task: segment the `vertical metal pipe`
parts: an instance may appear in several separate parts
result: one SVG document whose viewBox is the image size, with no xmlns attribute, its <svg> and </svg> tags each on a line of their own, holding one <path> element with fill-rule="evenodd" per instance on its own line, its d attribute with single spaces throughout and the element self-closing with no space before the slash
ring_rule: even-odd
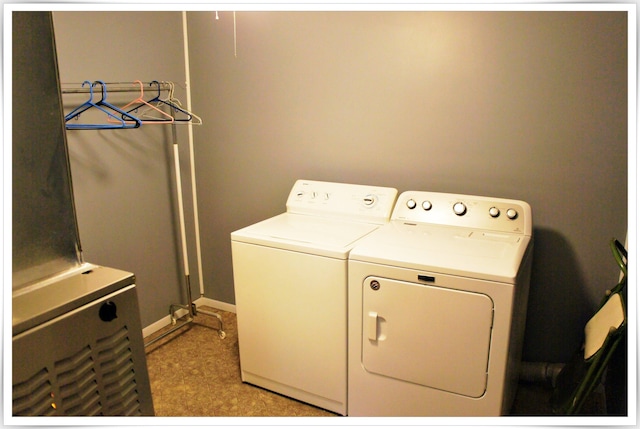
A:
<svg viewBox="0 0 640 429">
<path fill-rule="evenodd" d="M 188 133 L 189 155 L 191 174 L 192 195 L 194 215 L 194 220 L 196 248 L 196 255 L 198 268 L 200 296 L 204 296 L 204 285 L 203 278 L 202 259 L 200 238 L 199 215 L 198 210 L 196 182 L 193 129 L 193 125 L 190 121 L 188 125 Z M 186 106 L 188 111 L 192 111 L 190 71 L 189 45 L 188 40 L 188 27 L 186 10 L 182 14 L 184 48 L 184 56 L 186 83 Z"/>
</svg>

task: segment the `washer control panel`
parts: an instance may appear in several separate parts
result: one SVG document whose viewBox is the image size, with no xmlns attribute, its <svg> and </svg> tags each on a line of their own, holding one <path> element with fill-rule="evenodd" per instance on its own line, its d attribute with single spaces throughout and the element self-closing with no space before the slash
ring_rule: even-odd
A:
<svg viewBox="0 0 640 429">
<path fill-rule="evenodd" d="M 429 223 L 442 225 L 459 226 L 502 232 L 517 233 L 530 236 L 532 232 L 531 208 L 525 201 L 479 196 L 416 191 L 406 191 L 400 195 L 392 214 L 391 219 L 397 221 L 403 221 L 409 223 Z"/>
<path fill-rule="evenodd" d="M 299 180 L 294 184 L 287 201 L 287 211 L 292 213 L 340 217 L 360 221 L 384 222 L 388 221 L 396 201 L 397 190 L 393 188 L 369 186 L 365 185 L 303 180 Z"/>
</svg>

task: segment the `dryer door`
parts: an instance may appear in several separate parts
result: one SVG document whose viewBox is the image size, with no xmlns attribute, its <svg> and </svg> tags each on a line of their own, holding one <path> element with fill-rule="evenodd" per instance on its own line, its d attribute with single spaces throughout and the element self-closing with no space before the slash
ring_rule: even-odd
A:
<svg viewBox="0 0 640 429">
<path fill-rule="evenodd" d="M 493 317 L 493 302 L 489 296 L 481 293 L 456 290 L 376 277 L 367 277 L 363 285 L 363 307 L 362 364 L 368 372 L 437 389 L 477 398 L 483 395 L 486 389 L 488 361 Z"/>
</svg>

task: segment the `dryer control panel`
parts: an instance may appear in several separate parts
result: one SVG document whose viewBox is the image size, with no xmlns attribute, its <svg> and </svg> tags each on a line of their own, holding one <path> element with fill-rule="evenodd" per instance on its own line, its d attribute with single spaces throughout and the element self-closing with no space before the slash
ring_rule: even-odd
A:
<svg viewBox="0 0 640 429">
<path fill-rule="evenodd" d="M 383 223 L 388 221 L 396 201 L 397 190 L 393 188 L 319 181 L 299 180 L 294 184 L 287 201 L 287 212 L 301 214 L 318 215 L 343 218 L 361 222 Z"/>
<path fill-rule="evenodd" d="M 413 223 L 424 223 L 474 228 L 490 231 L 514 233 L 531 236 L 532 232 L 532 220 L 530 205 L 524 201 L 489 197 L 419 191 L 406 191 L 400 195 L 392 213 L 391 220 Z"/>
</svg>

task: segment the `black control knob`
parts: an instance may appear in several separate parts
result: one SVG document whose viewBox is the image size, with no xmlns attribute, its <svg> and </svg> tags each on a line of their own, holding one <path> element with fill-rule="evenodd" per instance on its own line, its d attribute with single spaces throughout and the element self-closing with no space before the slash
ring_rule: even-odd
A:
<svg viewBox="0 0 640 429">
<path fill-rule="evenodd" d="M 102 304 L 99 310 L 99 316 L 102 321 L 109 322 L 117 318 L 117 308 L 116 304 L 111 301 L 107 301 Z"/>
</svg>

